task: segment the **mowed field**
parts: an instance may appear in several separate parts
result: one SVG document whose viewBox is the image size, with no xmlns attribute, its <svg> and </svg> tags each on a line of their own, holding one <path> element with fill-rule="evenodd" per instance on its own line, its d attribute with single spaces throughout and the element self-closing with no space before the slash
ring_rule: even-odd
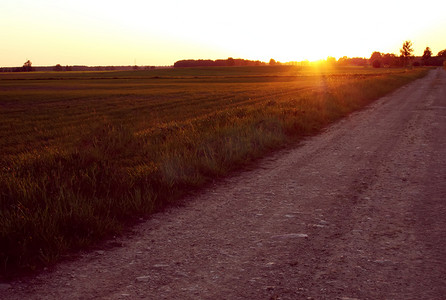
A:
<svg viewBox="0 0 446 300">
<path fill-rule="evenodd" d="M 159 209 L 190 191 L 247 164 L 271 151 L 294 143 L 304 136 L 316 133 L 332 122 L 409 82 L 426 74 L 427 69 L 322 68 L 303 68 L 287 66 L 263 66 L 259 67 L 240 67 L 165 69 L 119 72 L 84 72 L 8 73 L 0 74 L 0 274 L 5 276 L 53 263 L 66 253 L 93 245 L 97 241 L 119 233 L 126 225 Z"/>
</svg>

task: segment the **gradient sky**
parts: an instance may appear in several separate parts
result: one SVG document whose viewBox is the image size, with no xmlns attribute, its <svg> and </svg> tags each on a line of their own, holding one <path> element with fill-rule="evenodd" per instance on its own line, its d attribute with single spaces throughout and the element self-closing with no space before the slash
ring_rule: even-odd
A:
<svg viewBox="0 0 446 300">
<path fill-rule="evenodd" d="M 383 0 L 365 1 L 353 0 L 257 1 L 230 0 L 222 1 L 200 0 L 118 0 L 79 0 L 75 1 L 53 0 L 0 0 L 0 66 L 21 66 L 29 58 L 34 66 L 55 65 L 134 65 L 168 65 L 172 65 L 176 60 L 205 58 L 214 59 L 231 57 L 267 61 L 271 58 L 281 61 L 317 60 L 330 56 L 369 57 L 373 51 L 398 53 L 404 40 L 412 40 L 416 55 L 421 55 L 427 45 L 435 54 L 446 48 L 446 1 L 409 1 Z"/>
</svg>

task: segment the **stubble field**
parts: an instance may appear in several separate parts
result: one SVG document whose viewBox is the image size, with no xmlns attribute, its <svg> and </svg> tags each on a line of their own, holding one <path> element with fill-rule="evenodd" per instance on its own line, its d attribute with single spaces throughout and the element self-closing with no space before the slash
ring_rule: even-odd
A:
<svg viewBox="0 0 446 300">
<path fill-rule="evenodd" d="M 273 150 L 297 141 L 304 136 L 316 133 L 332 122 L 409 82 L 426 74 L 427 69 L 317 68 L 302 68 L 286 66 L 270 67 L 248 67 L 167 69 L 125 72 L 64 72 L 0 74 L 0 274 L 8 276 L 19 270 L 28 270 L 55 262 L 65 253 L 89 246 L 102 239 L 118 233 L 132 220 L 145 216 L 182 196 L 189 191 L 230 172 Z"/>
</svg>

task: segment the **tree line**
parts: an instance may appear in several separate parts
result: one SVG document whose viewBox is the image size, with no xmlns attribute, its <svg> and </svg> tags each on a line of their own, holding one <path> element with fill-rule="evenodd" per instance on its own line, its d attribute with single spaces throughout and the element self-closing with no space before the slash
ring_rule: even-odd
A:
<svg viewBox="0 0 446 300">
<path fill-rule="evenodd" d="M 357 57 L 350 58 L 346 56 L 337 59 L 329 56 L 326 60 L 320 61 L 316 63 L 332 66 L 367 66 L 369 65 L 375 68 L 388 67 L 406 67 L 410 65 L 415 66 L 442 66 L 446 60 L 446 49 L 438 52 L 437 56 L 433 56 L 433 54 L 429 47 L 426 47 L 422 57 L 415 57 L 413 54 L 413 45 L 411 41 L 405 41 L 400 50 L 400 56 L 393 53 L 382 53 L 378 51 L 374 51 L 369 58 Z M 202 59 L 196 60 L 182 60 L 175 62 L 174 67 L 187 67 L 230 66 L 237 66 L 268 65 L 272 66 L 277 65 L 290 65 L 307 66 L 313 64 L 308 61 L 296 62 L 289 62 L 283 63 L 271 58 L 268 63 L 239 59 L 227 58 L 229 59 L 209 60 Z"/>
<path fill-rule="evenodd" d="M 158 67 L 152 66 L 92 66 L 86 66 L 80 65 L 68 66 L 70 65 L 64 66 L 58 64 L 54 66 L 40 66 L 36 67 L 32 66 L 32 62 L 28 60 L 22 67 L 4 67 L 0 68 L 0 72 L 21 72 L 44 71 L 44 72 L 49 71 L 63 72 L 70 71 L 116 71 L 139 70 L 150 70 Z"/>
<path fill-rule="evenodd" d="M 415 57 L 413 54 L 413 43 L 410 41 L 405 41 L 402 46 L 400 50 L 400 57 L 392 53 L 382 53 L 377 51 L 373 52 L 369 60 L 370 65 L 376 68 L 385 67 L 405 67 L 409 65 L 416 66 L 442 66 L 446 60 L 446 49 L 438 52 L 437 56 L 433 56 L 433 54 L 429 47 L 426 47 L 422 56 L 420 57 Z"/>
<path fill-rule="evenodd" d="M 184 60 L 180 60 L 174 63 L 174 67 L 178 68 L 179 67 L 209 67 L 232 66 L 255 66 L 266 65 L 266 63 L 256 60 L 257 61 L 242 59 L 235 59 L 231 57 L 225 60 L 223 59 L 214 60 L 206 59 L 192 60 L 194 59 Z"/>
<path fill-rule="evenodd" d="M 378 51 L 374 51 L 369 59 L 357 57 L 349 58 L 346 56 L 342 57 L 337 60 L 333 57 L 328 57 L 323 63 L 328 65 L 351 66 L 365 66 L 370 65 L 375 68 L 388 67 L 407 67 L 408 65 L 417 66 L 441 66 L 446 64 L 446 49 L 439 51 L 435 57 L 428 46 L 421 57 L 416 57 L 412 54 L 414 53 L 412 41 L 405 41 L 400 50 L 400 57 L 393 53 L 382 53 Z M 256 66 L 267 65 L 267 63 L 258 60 L 236 59 L 230 57 L 227 59 L 220 59 L 216 60 L 204 59 L 198 59 L 180 60 L 174 63 L 174 67 L 178 68 L 185 67 L 206 67 L 237 66 Z M 139 67 L 137 66 L 108 66 L 104 67 L 100 66 L 95 67 L 79 66 L 64 66 L 58 65 L 51 67 L 38 67 L 38 71 L 82 71 L 95 70 L 99 71 L 112 70 L 123 70 L 154 69 L 154 66 Z M 36 70 L 31 61 L 27 60 L 22 67 L 10 68 L 0 68 L 0 72 L 30 72 Z M 271 58 L 268 65 L 298 65 L 303 66 L 311 64 L 307 61 L 282 63 Z"/>
</svg>

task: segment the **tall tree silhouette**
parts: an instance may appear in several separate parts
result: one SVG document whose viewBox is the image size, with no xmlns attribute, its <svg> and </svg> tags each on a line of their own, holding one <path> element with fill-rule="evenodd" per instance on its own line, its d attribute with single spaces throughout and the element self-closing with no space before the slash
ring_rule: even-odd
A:
<svg viewBox="0 0 446 300">
<path fill-rule="evenodd" d="M 403 60 L 404 64 L 406 67 L 409 60 L 412 56 L 413 51 L 414 51 L 412 47 L 413 45 L 411 41 L 405 41 L 403 44 L 402 48 L 400 50 L 401 56 Z"/>
</svg>

